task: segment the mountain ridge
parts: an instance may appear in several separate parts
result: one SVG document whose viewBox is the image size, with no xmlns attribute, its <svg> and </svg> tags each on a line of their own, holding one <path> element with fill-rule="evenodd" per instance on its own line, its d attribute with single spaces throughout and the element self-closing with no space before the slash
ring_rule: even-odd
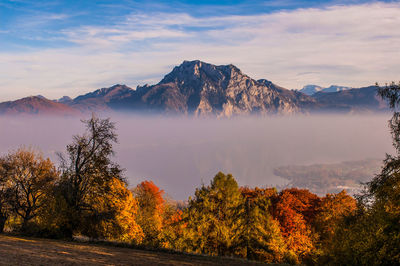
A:
<svg viewBox="0 0 400 266">
<path fill-rule="evenodd" d="M 137 86 L 136 90 L 125 85 L 117 84 L 107 88 L 103 88 L 72 98 L 65 96 L 57 100 L 49 100 L 39 95 L 36 100 L 24 98 L 14 101 L 0 103 L 0 114 L 16 114 L 20 113 L 35 114 L 49 113 L 58 114 L 78 114 L 90 112 L 98 112 L 117 111 L 149 113 L 178 114 L 197 116 L 206 116 L 227 117 L 243 115 L 253 115 L 290 114 L 332 111 L 341 111 L 351 112 L 355 110 L 385 110 L 385 104 L 376 97 L 376 87 L 372 86 L 364 88 L 343 90 L 336 92 L 317 92 L 311 96 L 295 90 L 288 90 L 266 79 L 256 80 L 241 72 L 239 68 L 231 64 L 225 65 L 215 65 L 197 60 L 192 61 L 184 61 L 181 65 L 176 66 L 155 85 Z"/>
</svg>

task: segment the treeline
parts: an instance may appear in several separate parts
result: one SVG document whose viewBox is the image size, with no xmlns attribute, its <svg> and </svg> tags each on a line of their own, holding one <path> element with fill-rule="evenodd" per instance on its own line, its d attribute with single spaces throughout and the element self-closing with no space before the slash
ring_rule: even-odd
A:
<svg viewBox="0 0 400 266">
<path fill-rule="evenodd" d="M 212 255 L 232 256 L 273 263 L 351 265 L 400 265 L 400 114 L 395 112 L 390 124 L 396 156 L 387 156 L 380 174 L 365 186 L 365 191 L 354 199 L 344 192 L 319 197 L 307 190 L 294 188 L 278 191 L 273 188 L 259 188 L 239 187 L 233 176 L 218 172 L 209 185 L 200 186 L 184 205 L 175 204 L 166 198 L 163 191 L 150 181 L 145 181 L 130 190 L 119 165 L 111 161 L 113 145 L 117 140 L 114 124 L 107 119 L 92 118 L 86 122 L 86 134 L 75 136 L 64 154 L 59 154 L 60 161 L 59 168 L 39 153 L 29 149 L 20 149 L 0 158 L 0 232 L 4 230 L 43 237 L 66 238 L 85 236 L 91 239 L 126 242 L 136 246 L 171 249 L 179 251 Z M 381 95 L 388 99 L 394 110 L 400 102 L 400 87 L 393 85 L 381 90 Z"/>
<path fill-rule="evenodd" d="M 187 204 L 179 205 L 166 199 L 164 192 L 151 181 L 145 181 L 130 190 L 122 176 L 120 167 L 109 160 L 112 153 L 112 142 L 116 141 L 113 124 L 106 120 L 93 118 L 87 122 L 87 135 L 74 137 L 74 142 L 67 147 L 67 155 L 60 155 L 61 165 L 58 170 L 49 159 L 44 159 L 40 153 L 30 149 L 20 149 L 0 158 L 0 231 L 7 230 L 24 234 L 56 238 L 71 238 L 75 235 L 85 236 L 94 239 L 121 241 L 152 248 L 163 248 L 203 254 L 240 257 L 258 261 L 297 263 L 316 260 L 320 253 L 326 252 L 327 243 L 330 243 L 342 217 L 356 212 L 356 201 L 344 192 L 337 194 L 329 194 L 322 198 L 306 190 L 294 189 L 287 189 L 280 192 L 273 188 L 257 188 L 239 187 L 232 175 L 219 173 L 213 179 L 210 185 L 196 189 L 194 197 L 189 199 Z"/>
</svg>

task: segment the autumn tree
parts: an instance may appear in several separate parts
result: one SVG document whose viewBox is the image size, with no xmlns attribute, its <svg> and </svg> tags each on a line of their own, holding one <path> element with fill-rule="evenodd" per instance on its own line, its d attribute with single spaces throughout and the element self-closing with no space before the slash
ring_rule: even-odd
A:
<svg viewBox="0 0 400 266">
<path fill-rule="evenodd" d="M 71 237 L 75 232 L 79 232 L 84 226 L 85 219 L 91 217 L 95 216 L 99 219 L 109 220 L 114 218 L 104 214 L 98 209 L 96 204 L 98 200 L 103 200 L 112 189 L 113 181 L 115 179 L 125 183 L 122 173 L 122 169 L 110 160 L 114 153 L 113 148 L 113 144 L 117 142 L 117 137 L 114 124 L 108 119 L 102 119 L 98 118 L 93 115 L 91 119 L 83 121 L 86 126 L 86 134 L 74 136 L 72 144 L 68 145 L 66 155 L 60 154 L 61 168 L 61 180 L 59 183 L 59 190 L 65 203 L 64 220 L 65 224 L 62 227 L 66 236 Z"/>
<path fill-rule="evenodd" d="M 189 251 L 214 255 L 227 255 L 233 253 L 233 243 L 239 222 L 235 214 L 237 209 L 243 200 L 237 183 L 232 175 L 219 172 L 213 179 L 210 185 L 196 189 L 194 198 L 189 200 L 187 209 L 183 212 L 183 221 L 186 227 L 185 236 L 187 245 L 185 250 Z"/>
<path fill-rule="evenodd" d="M 237 216 L 239 220 L 239 225 L 234 244 L 236 251 L 242 256 L 248 259 L 262 261 L 270 263 L 279 263 L 288 259 L 288 252 L 279 228 L 279 222 L 272 217 L 271 210 L 271 198 L 277 194 L 276 189 L 260 189 L 258 188 L 252 189 L 245 187 L 240 190 L 244 199 L 244 200 L 240 206 L 239 204 Z"/>
<path fill-rule="evenodd" d="M 161 241 L 160 246 L 163 248 L 179 250 L 186 250 L 186 240 L 191 239 L 187 235 L 186 225 L 183 221 L 183 210 L 182 210 L 170 204 L 166 211 L 166 215 L 164 215 L 164 222 L 160 237 Z"/>
<path fill-rule="evenodd" d="M 45 207 L 47 203 L 46 198 L 49 193 L 53 189 L 54 183 L 58 176 L 58 172 L 52 162 L 48 159 L 44 159 L 42 155 L 32 150 L 20 149 L 15 152 L 9 154 L 1 160 L 1 171 L 0 175 L 8 181 L 8 202 L 14 214 L 22 220 L 21 227 L 21 231 L 26 231 L 29 222 L 33 219 L 37 217 L 41 209 Z"/>
<path fill-rule="evenodd" d="M 294 188 L 281 191 L 275 200 L 274 205 L 274 217 L 276 217 L 280 224 L 281 231 L 287 245 L 288 249 L 293 251 L 300 259 L 309 255 L 314 248 L 311 224 L 315 217 L 316 213 L 316 207 L 318 206 L 319 200 L 318 196 L 304 189 L 297 189 Z"/>
<path fill-rule="evenodd" d="M 137 217 L 137 221 L 143 230 L 144 236 L 143 244 L 151 246 L 158 246 L 160 239 L 160 234 L 163 226 L 164 214 L 166 210 L 166 203 L 163 197 L 164 191 L 159 189 L 152 181 L 143 181 L 132 191 L 136 200 L 138 203 L 139 209 Z"/>
<path fill-rule="evenodd" d="M 107 184 L 99 188 L 103 190 L 98 192 L 103 196 L 101 197 L 88 197 L 88 203 L 94 211 L 90 212 L 85 215 L 85 220 L 82 224 L 81 233 L 93 239 L 101 239 L 114 240 L 126 242 L 131 242 L 135 244 L 140 244 L 144 237 L 142 229 L 136 221 L 136 217 L 138 213 L 138 204 L 136 200 L 133 196 L 130 190 L 126 187 L 126 183 L 117 178 L 113 178 L 107 181 Z"/>
<path fill-rule="evenodd" d="M 313 223 L 313 227 L 315 231 L 318 235 L 319 241 L 325 243 L 329 243 L 332 239 L 337 228 L 341 222 L 344 217 L 352 215 L 356 211 L 357 207 L 357 203 L 355 199 L 347 194 L 344 190 L 339 193 L 335 194 L 328 194 L 322 198 L 319 204 L 316 209 L 317 214 L 315 218 Z"/>
</svg>

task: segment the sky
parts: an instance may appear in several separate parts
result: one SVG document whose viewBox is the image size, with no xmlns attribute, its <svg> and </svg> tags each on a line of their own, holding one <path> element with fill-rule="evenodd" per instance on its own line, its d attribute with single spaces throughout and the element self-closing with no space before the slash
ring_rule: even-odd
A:
<svg viewBox="0 0 400 266">
<path fill-rule="evenodd" d="M 334 84 L 345 86 L 358 87 L 399 80 L 400 66 L 400 1 L 306 1 L 302 0 L 264 1 L 197 1 L 181 0 L 163 1 L 103 0 L 99 1 L 37 0 L 0 0 L 0 101 L 12 100 L 31 95 L 42 95 L 53 100 L 66 95 L 74 97 L 92 90 L 117 84 L 125 84 L 134 88 L 139 85 L 158 83 L 175 66 L 186 60 L 199 60 L 219 65 L 234 64 L 246 74 L 256 79 L 264 78 L 289 89 L 299 89 L 308 84 L 327 86 Z"/>
</svg>

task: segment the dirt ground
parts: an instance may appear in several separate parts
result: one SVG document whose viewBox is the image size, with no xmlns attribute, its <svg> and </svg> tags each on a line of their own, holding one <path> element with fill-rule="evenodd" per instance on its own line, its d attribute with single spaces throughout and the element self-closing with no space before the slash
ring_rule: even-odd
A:
<svg viewBox="0 0 400 266">
<path fill-rule="evenodd" d="M 153 252 L 126 248 L 74 242 L 23 237 L 0 235 L 0 265 L 103 265 L 204 265 L 259 265 L 261 264 L 248 262 L 244 260 L 240 260 L 225 258 L 219 258 L 202 256 L 175 254 L 171 254 L 163 252 Z"/>
</svg>

